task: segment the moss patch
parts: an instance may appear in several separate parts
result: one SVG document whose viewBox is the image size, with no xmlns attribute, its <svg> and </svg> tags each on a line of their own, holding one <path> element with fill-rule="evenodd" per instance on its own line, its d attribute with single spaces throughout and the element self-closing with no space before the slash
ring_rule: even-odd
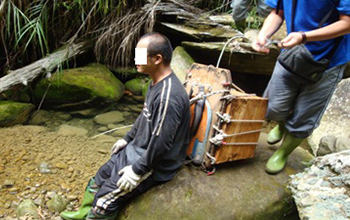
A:
<svg viewBox="0 0 350 220">
<path fill-rule="evenodd" d="M 99 64 L 91 64 L 87 66 L 80 68 L 69 69 L 57 74 L 54 74 L 52 78 L 48 79 L 44 79 L 39 82 L 35 89 L 35 97 L 37 102 L 41 100 L 47 89 L 47 93 L 45 97 L 45 102 L 50 103 L 57 103 L 57 104 L 78 102 L 85 101 L 89 102 L 97 99 L 105 102 L 118 101 L 123 95 L 124 86 L 121 81 L 116 78 L 109 70 L 106 66 Z"/>
<path fill-rule="evenodd" d="M 1 101 L 0 104 L 0 126 L 2 127 L 11 126 L 16 124 L 20 124 L 25 122 L 28 120 L 30 112 L 33 110 L 33 105 L 28 103 L 22 103 L 10 101 Z"/>
<path fill-rule="evenodd" d="M 149 80 L 146 79 L 136 78 L 125 83 L 125 89 L 130 91 L 132 94 L 137 95 L 141 95 L 144 88 Z"/>
</svg>

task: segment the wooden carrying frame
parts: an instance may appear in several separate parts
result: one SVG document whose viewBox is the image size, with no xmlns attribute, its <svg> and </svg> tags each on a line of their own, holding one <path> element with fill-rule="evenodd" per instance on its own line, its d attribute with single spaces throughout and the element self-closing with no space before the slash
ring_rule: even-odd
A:
<svg viewBox="0 0 350 220">
<path fill-rule="evenodd" d="M 189 156 L 199 154 L 192 150 L 196 148 L 195 143 L 199 142 L 204 149 L 203 155 L 195 162 L 203 164 L 207 170 L 212 169 L 212 165 L 243 159 L 254 157 L 254 153 L 265 116 L 267 104 L 267 99 L 259 97 L 253 94 L 247 94 L 237 87 L 232 90 L 232 82 L 230 70 L 195 63 L 191 67 L 186 77 L 185 83 L 185 87 L 188 93 L 192 95 L 191 105 L 205 96 L 207 104 L 210 108 L 210 111 L 206 111 L 200 125 L 196 135 L 192 139 L 187 154 Z M 211 117 L 210 128 L 204 129 L 200 127 L 204 125 L 208 122 L 208 112 L 211 112 Z M 208 137 L 204 137 L 204 130 L 209 131 Z"/>
</svg>

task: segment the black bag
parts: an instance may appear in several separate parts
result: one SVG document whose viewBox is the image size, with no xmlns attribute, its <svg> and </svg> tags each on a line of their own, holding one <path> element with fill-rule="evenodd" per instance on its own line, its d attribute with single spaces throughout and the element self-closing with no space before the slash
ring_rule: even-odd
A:
<svg viewBox="0 0 350 220">
<path fill-rule="evenodd" d="M 321 79 L 323 72 L 329 67 L 330 61 L 334 54 L 342 38 L 343 37 L 337 37 L 336 41 L 334 46 L 327 56 L 327 57 L 319 61 L 316 61 L 310 51 L 306 48 L 304 44 L 298 45 L 290 49 L 286 49 L 282 52 L 278 58 L 278 62 L 286 69 L 290 72 L 299 76 L 311 82 L 316 82 Z M 318 25 L 318 28 L 322 27 L 328 19 L 333 11 L 336 10 L 336 6 L 334 4 L 333 7 L 325 16 Z M 293 0 L 292 5 L 292 11 L 291 30 L 294 31 L 294 19 L 295 11 L 297 0 Z M 276 13 L 277 13 L 281 3 L 281 0 L 278 0 Z"/>
<path fill-rule="evenodd" d="M 321 79 L 322 73 L 326 70 L 330 63 L 330 59 L 323 59 L 319 61 L 316 61 L 310 51 L 302 44 L 294 47 L 290 49 L 286 49 L 282 52 L 278 58 L 278 62 L 286 69 L 290 72 L 299 76 L 307 80 L 312 82 L 316 82 Z"/>
</svg>

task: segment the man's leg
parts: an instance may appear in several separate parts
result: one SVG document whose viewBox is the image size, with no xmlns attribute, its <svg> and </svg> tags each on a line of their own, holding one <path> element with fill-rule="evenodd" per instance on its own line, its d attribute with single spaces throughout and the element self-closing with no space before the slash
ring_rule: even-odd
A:
<svg viewBox="0 0 350 220">
<path fill-rule="evenodd" d="M 117 213 L 121 206 L 125 205 L 128 201 L 146 191 L 153 186 L 159 184 L 160 182 L 154 180 L 150 177 L 140 183 L 135 189 L 130 192 L 126 192 L 121 190 L 117 187 L 117 183 L 121 176 L 117 173 L 124 167 L 130 165 L 130 163 L 127 158 L 125 148 L 117 154 L 112 157 L 110 161 L 113 162 L 113 166 L 110 167 L 110 177 L 107 179 L 102 179 L 103 183 L 101 187 L 97 193 L 96 193 L 92 208 L 87 217 L 87 219 L 114 219 Z M 95 178 L 97 183 L 100 177 L 105 175 L 106 173 L 98 171 Z"/>
<path fill-rule="evenodd" d="M 111 173 L 113 169 L 115 162 L 115 158 L 112 157 L 112 158 L 105 163 L 98 171 L 95 176 L 96 177 L 91 178 L 86 188 L 83 199 L 81 207 L 76 211 L 65 211 L 61 213 L 60 212 L 60 216 L 64 219 L 71 220 L 85 219 L 85 218 L 89 212 L 92 207 L 95 195 L 100 188 L 104 183 L 107 180 L 111 177 Z"/>
<path fill-rule="evenodd" d="M 318 127 L 320 121 L 335 90 L 338 84 L 342 78 L 343 73 L 346 65 L 341 65 L 325 71 L 321 80 L 316 83 L 307 85 L 302 88 L 295 103 L 292 114 L 288 118 L 286 122 L 286 126 L 287 130 L 297 138 L 306 138 L 311 135 L 314 129 Z"/>
<path fill-rule="evenodd" d="M 164 183 L 165 182 L 155 181 L 151 178 L 153 177 L 149 177 L 141 182 L 135 189 L 130 192 L 121 191 L 117 189 L 99 198 L 95 199 L 94 205 L 88 215 L 86 219 L 89 220 L 103 219 L 107 219 L 114 220 L 119 210 L 127 204 L 133 199 L 147 191 L 151 188 L 157 185 Z M 100 193 L 103 194 L 105 193 Z"/>
<path fill-rule="evenodd" d="M 284 125 L 285 121 L 290 114 L 293 104 L 296 99 L 300 89 L 300 85 L 299 78 L 285 69 L 277 62 L 272 76 L 267 88 L 264 94 L 264 97 L 269 98 L 267 112 L 266 116 L 269 120 L 273 120 L 278 122 L 278 124 L 275 128 L 271 130 L 266 141 L 270 144 L 274 144 L 278 142 L 282 139 L 285 132 L 285 127 Z"/>
<path fill-rule="evenodd" d="M 265 0 L 258 0 L 257 3 L 257 11 L 260 17 L 265 18 L 269 15 L 272 9 L 273 8 L 271 8 L 267 5 L 265 4 Z"/>
<path fill-rule="evenodd" d="M 248 11 L 251 0 L 232 0 L 231 5 L 232 11 L 232 15 L 233 19 L 235 22 L 236 27 L 240 32 L 244 33 L 244 32 L 246 28 L 246 19 L 248 15 Z"/>
<path fill-rule="evenodd" d="M 338 83 L 341 79 L 345 66 L 334 67 L 324 72 L 322 79 L 318 82 L 313 84 L 309 84 L 302 87 L 294 106 L 293 111 L 289 118 L 287 119 L 286 124 L 287 133 L 279 149 L 272 155 L 267 164 L 265 169 L 268 173 L 275 174 L 283 170 L 287 161 L 288 157 L 297 146 L 299 146 L 302 141 L 311 134 L 313 130 L 317 127 L 322 116 Z"/>
</svg>

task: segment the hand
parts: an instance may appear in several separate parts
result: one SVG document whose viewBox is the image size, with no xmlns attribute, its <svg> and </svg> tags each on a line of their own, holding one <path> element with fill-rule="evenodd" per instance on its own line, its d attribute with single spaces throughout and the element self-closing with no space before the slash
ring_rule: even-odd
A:
<svg viewBox="0 0 350 220">
<path fill-rule="evenodd" d="M 128 144 L 128 142 L 127 142 L 123 139 L 118 140 L 112 147 L 111 150 L 111 157 L 114 154 L 116 154 Z"/>
<path fill-rule="evenodd" d="M 303 37 L 301 33 L 297 32 L 291 32 L 288 36 L 281 41 L 283 48 L 291 48 L 297 45 L 300 45 L 302 43 Z"/>
<path fill-rule="evenodd" d="M 141 181 L 141 175 L 136 174 L 132 169 L 132 166 L 130 165 L 125 167 L 117 173 L 120 175 L 122 175 L 120 179 L 118 180 L 117 185 L 119 188 L 120 189 L 127 191 L 131 191 L 138 186 L 138 185 Z"/>
<path fill-rule="evenodd" d="M 258 35 L 258 36 L 254 41 L 252 44 L 252 48 L 258 52 L 268 54 L 270 52 L 269 48 L 265 47 L 265 46 L 267 42 L 267 38 L 264 36 Z"/>
</svg>

